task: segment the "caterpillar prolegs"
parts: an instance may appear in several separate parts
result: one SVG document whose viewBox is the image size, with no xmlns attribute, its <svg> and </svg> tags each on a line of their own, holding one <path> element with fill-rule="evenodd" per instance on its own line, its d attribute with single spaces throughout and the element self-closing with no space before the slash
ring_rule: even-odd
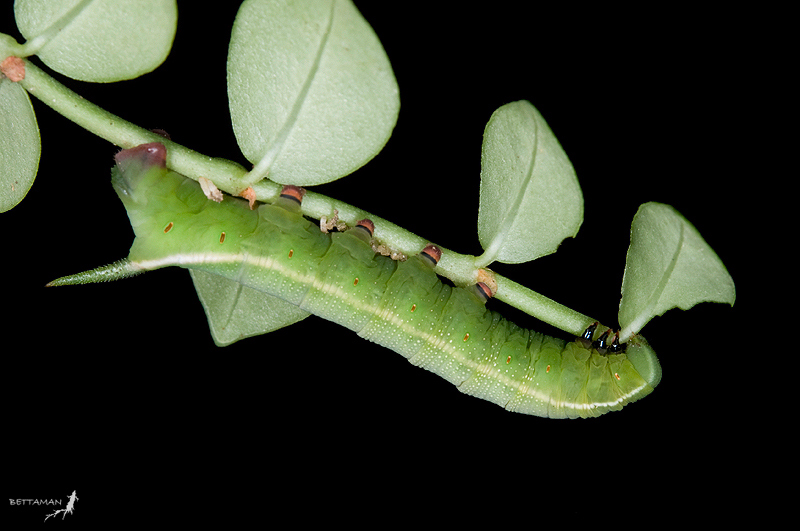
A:
<svg viewBox="0 0 800 531">
<path fill-rule="evenodd" d="M 499 404 L 508 410 L 552 418 L 592 417 L 617 409 L 650 393 L 660 380 L 660 367 L 654 353 L 642 338 L 636 337 L 624 349 L 606 333 L 590 327 L 585 336 L 569 342 L 521 328 L 484 306 L 490 291 L 479 285 L 464 289 L 443 283 L 434 271 L 440 252 L 434 245 L 402 262 L 375 253 L 371 247 L 372 223 L 366 220 L 346 232 L 325 233 L 300 213 L 301 190 L 288 187 L 274 205 L 265 204 L 251 211 L 245 202 L 230 197 L 220 203 L 208 201 L 196 182 L 166 169 L 164 145 L 156 143 L 121 151 L 111 180 L 125 206 L 136 235 L 127 261 L 54 281 L 52 285 L 72 284 L 120 278 L 142 271 L 175 265 L 218 275 L 296 305 L 300 309 L 345 326 L 362 337 L 400 353 L 413 364 L 428 369 L 457 386 L 460 391 Z"/>
</svg>

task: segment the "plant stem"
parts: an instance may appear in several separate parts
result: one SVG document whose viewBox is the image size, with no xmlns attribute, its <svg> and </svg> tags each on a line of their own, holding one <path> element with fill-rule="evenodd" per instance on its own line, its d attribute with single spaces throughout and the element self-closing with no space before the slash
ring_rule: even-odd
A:
<svg viewBox="0 0 800 531">
<path fill-rule="evenodd" d="M 167 164 L 170 169 L 196 180 L 201 176 L 210 180 L 220 189 L 233 195 L 239 195 L 247 187 L 243 179 L 247 172 L 240 165 L 228 160 L 205 156 L 122 119 L 87 101 L 26 60 L 25 79 L 19 82 L 27 91 L 57 112 L 89 131 L 122 148 L 129 148 L 148 142 L 161 142 L 167 147 Z M 332 215 L 335 209 L 340 219 L 352 227 L 359 219 L 370 218 L 375 224 L 375 237 L 390 248 L 411 255 L 418 253 L 430 242 L 390 222 L 348 204 L 308 190 L 302 204 L 302 213 L 315 219 Z M 580 335 L 593 320 L 496 273 L 493 277 L 497 283 L 497 298 L 543 321 L 574 335 Z M 478 274 L 475 256 L 460 254 L 440 246 L 442 250 L 442 258 L 437 267 L 437 272 L 459 285 L 475 284 Z M 277 198 L 282 188 L 280 184 L 265 179 L 252 186 L 257 200 L 271 203 Z"/>
<path fill-rule="evenodd" d="M 595 322 L 596 320 L 564 306 L 507 278 L 496 274 L 495 279 L 498 285 L 496 298 L 514 307 L 525 311 L 540 320 L 576 336 L 581 336 L 588 326 Z M 529 312 L 526 308 L 536 308 L 536 313 Z M 604 330 L 603 325 L 597 328 Z"/>
<path fill-rule="evenodd" d="M 122 148 L 130 148 L 144 143 L 161 142 L 167 147 L 167 165 L 178 172 L 196 180 L 202 176 L 214 182 L 218 188 L 235 195 L 243 191 L 239 180 L 247 173 L 241 166 L 231 161 L 206 156 L 164 138 L 157 134 L 128 122 L 84 99 L 57 81 L 28 60 L 24 60 L 25 66 L 25 78 L 18 83 L 32 95 L 57 112 L 89 131 Z"/>
</svg>

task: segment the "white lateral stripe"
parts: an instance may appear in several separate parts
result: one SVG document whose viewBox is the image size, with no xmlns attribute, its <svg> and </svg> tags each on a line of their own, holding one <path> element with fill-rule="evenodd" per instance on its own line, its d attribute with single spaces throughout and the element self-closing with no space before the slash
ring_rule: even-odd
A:
<svg viewBox="0 0 800 531">
<path fill-rule="evenodd" d="M 190 267 L 194 264 L 206 264 L 210 263 L 225 264 L 246 264 L 276 272 L 294 281 L 336 297 L 351 306 L 364 311 L 391 324 L 407 333 L 424 341 L 453 358 L 461 364 L 475 371 L 480 371 L 495 380 L 520 391 L 522 383 L 501 373 L 495 368 L 486 366 L 464 357 L 462 352 L 439 336 L 414 328 L 393 312 L 382 313 L 381 308 L 350 297 L 337 286 L 324 284 L 316 275 L 303 274 L 288 268 L 266 256 L 254 256 L 247 253 L 226 254 L 214 252 L 205 253 L 177 254 L 154 260 L 131 262 L 134 266 L 143 270 L 149 270 L 172 266 Z M 564 408 L 576 410 L 590 410 L 603 407 L 611 407 L 623 403 L 646 387 L 646 383 L 611 402 L 578 403 L 559 401 L 553 403 L 549 394 L 541 392 L 527 385 L 522 388 L 524 395 Z M 279 298 L 279 294 L 271 293 Z"/>
</svg>

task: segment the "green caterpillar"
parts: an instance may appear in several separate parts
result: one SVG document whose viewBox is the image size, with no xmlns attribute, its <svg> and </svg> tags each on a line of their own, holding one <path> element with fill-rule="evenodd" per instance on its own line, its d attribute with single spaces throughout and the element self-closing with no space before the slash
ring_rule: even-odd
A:
<svg viewBox="0 0 800 531">
<path fill-rule="evenodd" d="M 220 276 L 290 303 L 303 310 L 345 326 L 361 336 L 403 354 L 413 364 L 432 371 L 457 386 L 460 391 L 499 404 L 508 410 L 552 418 L 594 417 L 649 395 L 660 380 L 661 370 L 655 354 L 640 336 L 625 345 L 608 342 L 609 336 L 589 327 L 584 337 L 568 342 L 518 327 L 484 306 L 491 293 L 483 284 L 464 289 L 443 284 L 434 270 L 441 252 L 431 244 L 419 255 L 400 262 L 375 253 L 370 244 L 373 226 L 367 219 L 348 231 L 326 234 L 299 212 L 303 189 L 288 186 L 274 205 L 265 204 L 252 211 L 245 201 L 227 197 L 221 204 L 208 200 L 197 183 L 166 168 L 166 150 L 161 143 L 152 143 L 119 152 L 112 173 L 112 184 L 125 205 L 136 236 L 128 258 L 99 269 L 57 279 L 49 285 L 75 284 L 115 279 L 167 266 L 179 266 Z"/>
</svg>

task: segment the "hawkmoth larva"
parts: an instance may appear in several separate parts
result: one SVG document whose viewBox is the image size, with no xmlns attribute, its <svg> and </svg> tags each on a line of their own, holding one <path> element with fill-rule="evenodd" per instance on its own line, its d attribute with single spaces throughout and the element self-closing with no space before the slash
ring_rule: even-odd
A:
<svg viewBox="0 0 800 531">
<path fill-rule="evenodd" d="M 112 182 L 126 208 L 136 235 L 127 261 L 52 282 L 52 286 L 125 277 L 138 272 L 176 265 L 221 276 L 290 303 L 305 311 L 340 324 L 407 357 L 411 363 L 433 371 L 457 386 L 460 391 L 497 403 L 509 410 L 553 418 L 589 417 L 619 408 L 650 393 L 660 380 L 661 369 L 651 348 L 639 337 L 623 348 L 611 332 L 589 328 L 584 336 L 569 342 L 521 328 L 484 307 L 491 290 L 482 285 L 466 289 L 443 284 L 434 270 L 442 252 L 432 246 L 402 262 L 375 253 L 370 244 L 374 227 L 368 220 L 345 232 L 325 233 L 300 213 L 301 189 L 289 188 L 273 205 L 263 204 L 252 212 L 245 202 L 228 197 L 220 203 L 207 200 L 197 183 L 165 168 L 165 147 L 157 142 L 119 152 Z"/>
</svg>

